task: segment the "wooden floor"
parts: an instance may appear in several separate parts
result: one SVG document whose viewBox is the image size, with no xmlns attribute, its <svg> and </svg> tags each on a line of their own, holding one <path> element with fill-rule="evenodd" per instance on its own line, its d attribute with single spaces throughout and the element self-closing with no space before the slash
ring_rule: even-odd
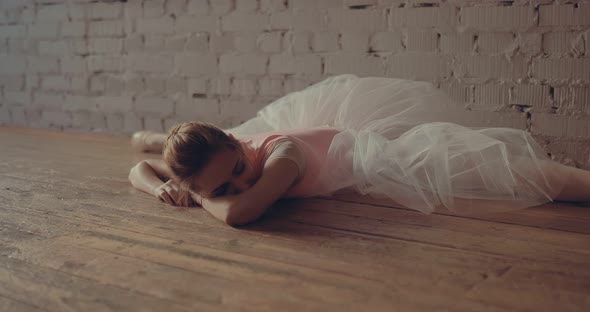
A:
<svg viewBox="0 0 590 312">
<path fill-rule="evenodd" d="M 172 208 L 132 188 L 127 179 L 128 169 L 139 160 L 159 155 L 132 154 L 127 138 L 72 134 L 0 127 L 0 311 L 224 311 L 233 310 L 256 311 L 590 311 L 590 208 L 570 205 L 547 205 L 515 212 L 472 218 L 439 214 L 429 215 L 394 207 L 390 203 L 342 194 L 334 199 L 311 199 L 278 203 L 265 218 L 256 224 L 240 229 L 225 226 L 198 208 Z"/>
</svg>

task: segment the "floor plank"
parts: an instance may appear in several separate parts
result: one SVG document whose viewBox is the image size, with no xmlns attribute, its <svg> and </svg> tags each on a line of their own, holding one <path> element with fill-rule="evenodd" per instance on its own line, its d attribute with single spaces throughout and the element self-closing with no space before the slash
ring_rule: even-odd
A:
<svg viewBox="0 0 590 312">
<path fill-rule="evenodd" d="M 145 308 L 158 307 L 173 311 L 198 310 L 241 310 L 264 311 L 288 310 L 455 311 L 586 311 L 590 306 L 590 234 L 590 208 L 557 203 L 524 210 L 484 216 L 457 216 L 442 213 L 427 215 L 397 207 L 395 203 L 345 193 L 329 198 L 284 201 L 279 203 L 258 223 L 239 229 L 224 226 L 201 209 L 171 208 L 132 188 L 127 181 L 129 166 L 142 159 L 160 156 L 132 153 L 125 138 L 0 127 L 0 240 L 0 305 L 20 310 L 129 310 L 133 301 L 146 302 Z"/>
</svg>

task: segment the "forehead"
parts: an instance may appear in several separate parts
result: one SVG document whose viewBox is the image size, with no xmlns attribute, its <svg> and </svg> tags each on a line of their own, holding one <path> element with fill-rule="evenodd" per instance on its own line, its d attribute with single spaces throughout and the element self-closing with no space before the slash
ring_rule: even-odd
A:
<svg viewBox="0 0 590 312">
<path fill-rule="evenodd" d="M 231 177 L 235 163 L 239 157 L 239 152 L 233 149 L 225 148 L 212 155 L 212 156 L 209 162 L 201 171 L 194 183 L 196 190 L 203 194 L 209 194 L 222 184 L 228 182 Z"/>
</svg>

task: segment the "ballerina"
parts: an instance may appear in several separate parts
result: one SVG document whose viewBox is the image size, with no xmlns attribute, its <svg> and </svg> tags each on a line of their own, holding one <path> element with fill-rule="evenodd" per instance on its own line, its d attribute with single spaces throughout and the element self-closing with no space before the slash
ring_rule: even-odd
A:
<svg viewBox="0 0 590 312">
<path fill-rule="evenodd" d="M 224 130 L 210 124 L 199 122 L 178 123 L 168 134 L 141 131 L 132 136 L 132 146 L 139 151 L 163 152 L 163 160 L 143 160 L 131 169 L 129 178 L 133 186 L 171 205 L 199 205 L 228 225 L 236 226 L 255 221 L 278 199 L 328 195 L 340 189 L 351 188 L 362 194 L 389 198 L 399 205 L 424 212 L 431 212 L 443 209 L 462 214 L 503 211 L 534 206 L 555 200 L 584 202 L 590 200 L 590 172 L 560 164 L 551 160 L 529 134 L 524 131 L 510 128 L 469 128 L 456 123 L 457 104 L 429 83 L 389 78 L 360 78 L 353 75 L 342 75 L 329 78 L 298 92 L 291 93 L 271 103 L 259 111 L 256 117 L 235 128 Z"/>
</svg>

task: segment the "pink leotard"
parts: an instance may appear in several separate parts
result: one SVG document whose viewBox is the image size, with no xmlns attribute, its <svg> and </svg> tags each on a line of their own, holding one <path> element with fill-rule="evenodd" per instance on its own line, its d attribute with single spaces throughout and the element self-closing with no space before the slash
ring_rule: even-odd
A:
<svg viewBox="0 0 590 312">
<path fill-rule="evenodd" d="M 261 174 L 265 164 L 269 160 L 275 158 L 288 158 L 293 160 L 298 166 L 300 170 L 299 178 L 295 182 L 293 186 L 286 192 L 283 198 L 294 197 L 301 197 L 317 195 L 317 179 L 331 144 L 333 137 L 339 132 L 337 129 L 326 127 L 318 127 L 316 128 L 310 128 L 290 130 L 276 131 L 254 135 L 244 136 L 238 138 L 246 154 L 258 176 Z M 291 144 L 291 148 L 282 149 L 277 147 L 283 143 Z"/>
</svg>

